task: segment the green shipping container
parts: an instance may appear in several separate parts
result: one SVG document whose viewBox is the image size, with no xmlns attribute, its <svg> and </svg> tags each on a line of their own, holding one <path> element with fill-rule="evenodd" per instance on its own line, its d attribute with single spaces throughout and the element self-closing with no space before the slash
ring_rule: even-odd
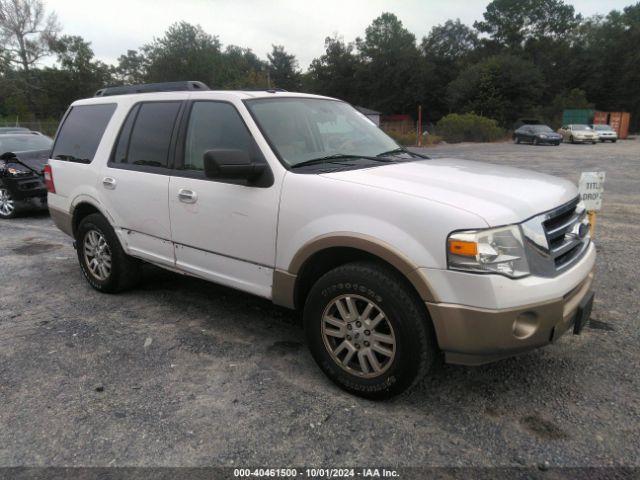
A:
<svg viewBox="0 0 640 480">
<path fill-rule="evenodd" d="M 563 113 L 562 121 L 563 125 L 574 124 L 589 124 L 593 123 L 593 119 L 595 111 L 592 109 L 566 109 Z"/>
</svg>

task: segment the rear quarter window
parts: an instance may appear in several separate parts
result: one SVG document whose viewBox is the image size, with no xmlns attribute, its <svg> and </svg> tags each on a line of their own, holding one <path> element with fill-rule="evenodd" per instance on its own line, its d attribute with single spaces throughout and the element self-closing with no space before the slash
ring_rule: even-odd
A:
<svg viewBox="0 0 640 480">
<path fill-rule="evenodd" d="M 52 153 L 52 159 L 88 163 L 92 162 L 106 128 L 116 108 L 117 104 L 97 104 L 95 105 L 81 105 L 72 107 L 66 116 L 56 138 Z"/>
</svg>

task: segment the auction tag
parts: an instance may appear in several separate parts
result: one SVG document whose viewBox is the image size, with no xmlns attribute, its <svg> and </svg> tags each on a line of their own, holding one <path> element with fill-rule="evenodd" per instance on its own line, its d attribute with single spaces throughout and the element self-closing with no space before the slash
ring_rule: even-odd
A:
<svg viewBox="0 0 640 480">
<path fill-rule="evenodd" d="M 605 172 L 582 172 L 579 183 L 579 191 L 580 197 L 584 204 L 587 211 L 600 211 L 602 206 L 603 190 L 604 190 Z"/>
</svg>

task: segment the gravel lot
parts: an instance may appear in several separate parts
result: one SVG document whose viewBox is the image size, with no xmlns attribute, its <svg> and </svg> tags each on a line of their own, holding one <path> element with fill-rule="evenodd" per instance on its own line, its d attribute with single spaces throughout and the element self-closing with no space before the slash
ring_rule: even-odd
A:
<svg viewBox="0 0 640 480">
<path fill-rule="evenodd" d="M 46 213 L 0 223 L 0 466 L 40 465 L 85 466 L 332 466 L 622 466 L 640 466 L 640 350 L 638 285 L 640 220 L 640 140 L 610 144 L 539 147 L 512 144 L 446 145 L 424 150 L 434 157 L 458 157 L 519 166 L 578 180 L 580 170 L 606 170 L 604 210 L 598 218 L 597 294 L 591 323 L 582 336 L 565 335 L 558 343 L 520 357 L 477 368 L 443 366 L 410 395 L 381 404 L 362 400 L 336 389 L 316 367 L 303 342 L 303 333 L 297 315 L 260 299 L 222 287 L 149 267 L 139 289 L 115 296 L 98 294 L 81 277 L 70 239 L 56 229 Z"/>
</svg>

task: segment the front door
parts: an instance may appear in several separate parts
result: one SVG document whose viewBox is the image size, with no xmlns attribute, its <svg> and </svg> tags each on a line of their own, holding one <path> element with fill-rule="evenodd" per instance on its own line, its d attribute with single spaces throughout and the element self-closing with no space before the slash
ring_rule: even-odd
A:
<svg viewBox="0 0 640 480">
<path fill-rule="evenodd" d="M 193 102 L 187 109 L 187 121 L 177 155 L 180 159 L 169 182 L 169 208 L 177 267 L 206 279 L 265 297 L 270 298 L 275 255 L 277 216 L 279 197 L 279 183 L 257 185 L 240 181 L 213 180 L 204 176 L 203 153 L 213 149 L 238 149 L 247 151 L 255 161 L 264 161 L 246 125 L 233 104 L 227 102 L 203 100 Z"/>
</svg>

